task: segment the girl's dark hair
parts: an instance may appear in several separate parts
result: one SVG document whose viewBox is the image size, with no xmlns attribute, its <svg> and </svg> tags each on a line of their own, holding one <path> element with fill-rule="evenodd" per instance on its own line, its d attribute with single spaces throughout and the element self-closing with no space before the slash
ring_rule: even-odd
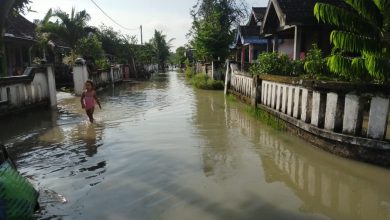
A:
<svg viewBox="0 0 390 220">
<path fill-rule="evenodd" d="M 85 83 L 87 83 L 91 84 L 91 85 L 94 90 L 94 84 L 92 80 L 88 79 L 88 81 L 87 79 Z"/>
</svg>

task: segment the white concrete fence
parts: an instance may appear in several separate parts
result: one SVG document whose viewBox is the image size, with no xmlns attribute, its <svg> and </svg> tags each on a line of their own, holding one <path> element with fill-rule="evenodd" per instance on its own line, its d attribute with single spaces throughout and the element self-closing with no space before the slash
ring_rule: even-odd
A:
<svg viewBox="0 0 390 220">
<path fill-rule="evenodd" d="M 6 77 L 0 78 L 0 116 L 11 112 L 25 109 L 33 106 L 50 104 L 51 108 L 56 108 L 57 105 L 56 88 L 54 72 L 54 68 L 52 66 L 48 66 L 44 68 L 27 68 L 24 74 L 20 76 Z"/>
<path fill-rule="evenodd" d="M 226 84 L 230 91 L 244 96 L 251 101 L 253 105 L 262 106 L 276 113 L 282 118 L 307 131 L 323 137 L 343 142 L 347 140 L 349 144 L 354 144 L 368 146 L 372 146 L 370 140 L 377 140 L 374 148 L 385 149 L 390 148 L 389 142 L 385 140 L 388 126 L 389 108 L 389 96 L 390 90 L 385 86 L 365 84 L 363 86 L 350 83 L 330 83 L 297 79 L 286 77 L 272 76 L 252 77 L 240 75 L 235 64 L 230 64 L 226 77 Z"/>
<path fill-rule="evenodd" d="M 89 73 L 86 65 L 75 65 L 73 68 L 74 91 L 75 95 L 81 95 L 84 90 L 84 87 L 85 81 L 89 79 L 93 81 L 95 86 L 98 87 L 106 85 L 112 83 L 116 83 L 122 81 L 124 78 L 124 74 L 123 69 L 120 65 L 111 67 L 109 70 L 105 71 L 101 71 L 94 73 Z"/>
</svg>

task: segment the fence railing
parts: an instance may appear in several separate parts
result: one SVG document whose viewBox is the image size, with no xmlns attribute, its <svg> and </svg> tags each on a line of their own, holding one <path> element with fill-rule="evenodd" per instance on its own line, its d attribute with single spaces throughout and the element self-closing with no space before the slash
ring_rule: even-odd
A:
<svg viewBox="0 0 390 220">
<path fill-rule="evenodd" d="M 292 77 L 270 76 L 272 75 L 251 77 L 240 73 L 238 65 L 234 64 L 230 64 L 230 73 L 226 79 L 229 83 L 228 88 L 232 91 L 247 97 L 250 100 L 255 100 L 253 103 L 264 107 L 276 113 L 284 119 L 305 130 L 321 137 L 331 139 L 335 141 L 377 149 L 390 149 L 389 135 L 387 134 L 388 126 L 390 102 L 390 86 L 383 85 L 340 82 L 324 82 L 313 80 L 304 80 Z"/>
</svg>

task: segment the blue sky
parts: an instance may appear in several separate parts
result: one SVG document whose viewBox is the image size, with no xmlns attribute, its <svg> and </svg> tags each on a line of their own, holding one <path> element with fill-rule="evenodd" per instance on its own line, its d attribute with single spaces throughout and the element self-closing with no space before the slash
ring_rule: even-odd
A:
<svg viewBox="0 0 390 220">
<path fill-rule="evenodd" d="M 66 11 L 70 11 L 73 6 L 78 10 L 86 9 L 91 16 L 90 25 L 99 26 L 104 23 L 104 24 L 122 32 L 126 34 L 135 35 L 139 36 L 139 27 L 142 23 L 144 31 L 144 41 L 148 41 L 152 37 L 154 29 L 162 30 L 166 34 L 168 38 L 176 38 L 173 42 L 173 49 L 184 44 L 188 41 L 185 36 L 191 26 L 191 18 L 189 14 L 190 9 L 196 2 L 196 0 L 94 0 L 102 8 L 121 25 L 134 30 L 130 31 L 123 29 L 115 24 L 102 14 L 96 6 L 89 0 L 34 0 L 30 5 L 35 12 L 30 12 L 25 16 L 30 20 L 41 19 L 50 8 L 60 8 Z M 249 6 L 266 6 L 269 0 L 246 0 Z"/>
</svg>

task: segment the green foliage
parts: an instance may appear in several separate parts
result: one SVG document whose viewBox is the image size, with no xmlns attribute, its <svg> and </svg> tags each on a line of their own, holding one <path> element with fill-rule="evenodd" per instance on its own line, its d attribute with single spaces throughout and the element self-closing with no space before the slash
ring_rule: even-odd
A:
<svg viewBox="0 0 390 220">
<path fill-rule="evenodd" d="M 307 53 L 305 60 L 304 68 L 307 74 L 312 77 L 315 76 L 324 75 L 328 75 L 329 70 L 328 70 L 327 66 L 327 62 L 325 58 L 323 57 L 322 52 L 315 43 L 314 45 L 313 43 L 312 47 Z"/>
<path fill-rule="evenodd" d="M 196 74 L 191 78 L 190 83 L 195 87 L 199 89 L 212 90 L 222 90 L 224 89 L 224 85 L 223 81 L 220 81 L 214 80 L 210 78 L 205 74 Z"/>
<path fill-rule="evenodd" d="M 286 129 L 284 122 L 264 110 L 250 106 L 247 106 L 245 110 L 246 110 L 246 112 L 254 117 L 258 120 L 265 123 L 270 126 L 277 130 L 281 131 Z"/>
<path fill-rule="evenodd" d="M 233 0 L 198 0 L 191 13 L 192 17 L 193 17 L 192 30 L 189 34 L 191 37 L 190 46 L 195 49 L 195 57 L 200 60 L 210 61 L 219 59 L 221 60 L 225 60 L 229 54 L 229 46 L 233 40 L 232 26 L 238 24 L 242 18 L 246 17 L 246 7 L 244 1 L 240 0 L 239 1 Z"/>
<path fill-rule="evenodd" d="M 110 64 L 108 60 L 104 58 L 100 59 L 99 59 L 95 61 L 95 64 L 98 69 L 105 70 L 110 68 Z"/>
<path fill-rule="evenodd" d="M 96 35 L 91 35 L 91 36 L 80 39 L 77 44 L 75 49 L 76 53 L 81 55 L 84 57 L 92 57 L 96 59 L 99 59 L 103 57 L 103 54 L 104 52 L 102 48 L 102 44 L 99 40 Z"/>
<path fill-rule="evenodd" d="M 185 74 L 186 78 L 190 78 L 188 79 L 192 78 L 195 74 L 193 67 L 190 63 L 188 59 L 186 59 L 184 63 L 185 65 Z"/>
<path fill-rule="evenodd" d="M 164 35 L 162 31 L 155 30 L 153 38 L 151 39 L 149 43 L 152 47 L 157 57 L 157 61 L 161 69 L 162 68 L 163 68 L 168 60 L 170 53 L 169 51 L 171 46 L 171 41 L 172 43 L 173 39 L 171 39 L 167 41 L 166 36 L 167 35 Z"/>
<path fill-rule="evenodd" d="M 294 69 L 298 70 L 300 64 L 298 63 L 294 63 L 294 65 L 287 55 L 280 55 L 280 57 L 277 53 L 273 52 L 271 53 L 267 52 L 263 52 L 265 53 L 260 54 L 257 59 L 255 63 L 250 67 L 250 72 L 254 75 L 266 74 L 279 75 L 292 75 L 294 71 Z"/>
<path fill-rule="evenodd" d="M 227 101 L 233 103 L 237 102 L 237 97 L 235 95 L 229 94 L 225 96 Z"/>
<path fill-rule="evenodd" d="M 76 13 L 75 8 L 72 8 L 71 15 L 59 9 L 55 11 L 50 17 L 54 17 L 58 19 L 57 22 L 50 22 L 50 21 L 43 23 L 39 27 L 38 31 L 42 33 L 50 33 L 50 39 L 59 39 L 66 43 L 72 50 L 75 50 L 77 44 L 80 39 L 86 37 L 90 31 L 91 28 L 87 26 L 87 22 L 90 20 L 90 16 L 85 10 L 77 12 Z"/>
<path fill-rule="evenodd" d="M 323 3 L 316 3 L 314 10 L 314 15 L 320 21 L 332 25 L 336 28 L 331 34 L 330 39 L 336 51 L 328 59 L 327 64 L 332 72 L 347 79 L 367 79 L 371 78 L 380 82 L 388 82 L 390 75 L 390 45 L 385 36 L 390 32 L 390 4 L 389 0 L 343 0 L 350 6 L 350 10 L 332 5 Z"/>
<path fill-rule="evenodd" d="M 108 27 L 104 25 L 101 25 L 97 35 L 99 39 L 102 43 L 102 47 L 106 54 L 110 55 L 112 63 L 121 63 L 126 64 L 131 63 L 133 58 L 135 58 L 136 50 L 140 48 L 136 47 L 137 41 L 135 36 L 125 35 L 118 31 L 115 31 L 112 27 Z"/>
<path fill-rule="evenodd" d="M 175 58 L 175 64 L 180 66 L 183 65 L 186 60 L 185 54 L 186 50 L 185 47 L 179 47 L 176 49 Z"/>
</svg>

